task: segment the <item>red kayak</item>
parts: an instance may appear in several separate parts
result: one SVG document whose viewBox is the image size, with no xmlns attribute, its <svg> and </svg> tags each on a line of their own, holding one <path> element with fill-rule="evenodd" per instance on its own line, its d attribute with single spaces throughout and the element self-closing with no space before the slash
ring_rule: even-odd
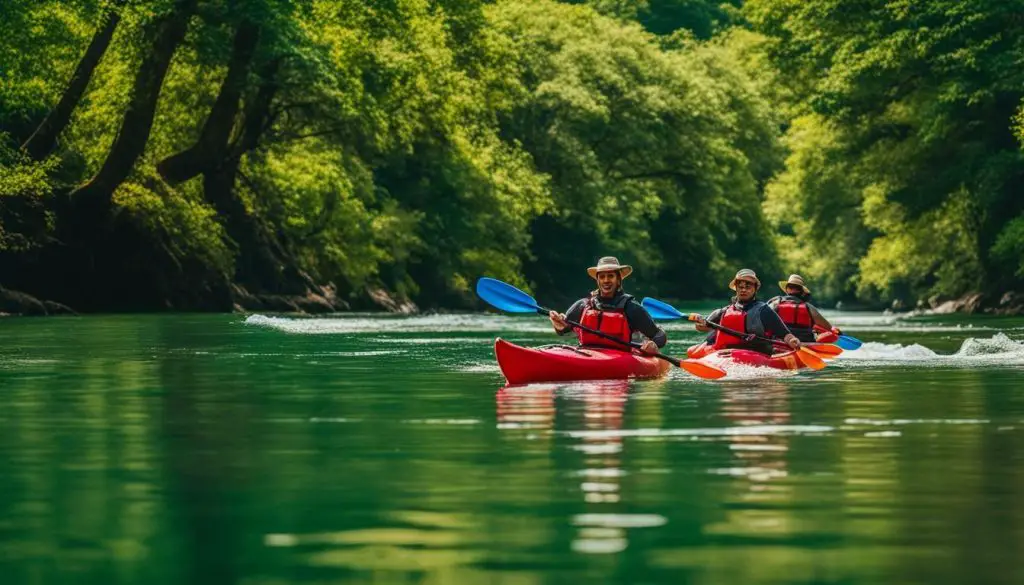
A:
<svg viewBox="0 0 1024 585">
<path fill-rule="evenodd" d="M 715 351 L 712 346 L 702 342 L 702 344 L 690 347 L 687 351 L 687 356 L 694 359 L 698 359 L 713 355 L 718 358 L 727 359 L 736 363 L 754 366 L 790 370 L 800 369 L 806 367 L 796 356 L 796 351 L 788 351 L 769 356 L 756 351 L 741 349 L 724 349 Z"/>
<path fill-rule="evenodd" d="M 537 348 L 522 347 L 498 338 L 495 342 L 495 354 L 500 368 L 509 384 L 524 384 L 536 382 L 551 382 L 606 379 L 651 378 L 664 376 L 672 366 L 666 361 L 629 351 L 606 348 L 574 347 L 562 345 Z"/>
<path fill-rule="evenodd" d="M 747 365 L 787 370 L 795 370 L 807 367 L 797 356 L 797 352 L 792 350 L 774 354 L 770 356 L 755 351 L 743 349 L 728 349 L 716 350 L 706 342 L 687 348 L 687 356 L 692 359 L 700 359 L 712 355 L 723 359 L 727 359 L 733 362 Z M 821 357 L 825 359 L 833 359 L 842 350 L 823 343 L 806 343 L 804 347 L 822 352 Z"/>
<path fill-rule="evenodd" d="M 820 344 L 835 344 L 839 339 L 838 330 L 834 328 L 831 330 L 826 330 L 815 327 L 815 334 L 816 342 Z"/>
</svg>

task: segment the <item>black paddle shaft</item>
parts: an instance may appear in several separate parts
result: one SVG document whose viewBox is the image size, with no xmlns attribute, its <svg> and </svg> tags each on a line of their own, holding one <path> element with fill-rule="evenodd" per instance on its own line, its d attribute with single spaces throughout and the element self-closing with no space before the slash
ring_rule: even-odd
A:
<svg viewBox="0 0 1024 585">
<path fill-rule="evenodd" d="M 756 334 L 745 334 L 705 319 L 706 326 L 747 341 L 756 340 L 764 341 L 789 347 L 784 341 L 777 339 L 773 339 L 755 335 Z"/>
<path fill-rule="evenodd" d="M 565 322 L 574 328 L 577 328 L 592 334 L 632 348 L 641 349 L 641 344 L 633 342 L 627 342 L 615 337 L 599 331 L 592 329 L 581 324 L 567 319 Z M 659 353 L 655 353 L 652 357 L 660 358 L 678 367 L 681 367 L 678 359 Z M 543 315 L 549 315 L 551 310 L 540 306 L 536 312 Z"/>
</svg>

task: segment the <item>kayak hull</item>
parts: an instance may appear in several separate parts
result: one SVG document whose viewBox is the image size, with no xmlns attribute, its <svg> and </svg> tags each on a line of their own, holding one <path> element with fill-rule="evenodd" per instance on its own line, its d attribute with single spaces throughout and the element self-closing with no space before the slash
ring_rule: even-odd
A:
<svg viewBox="0 0 1024 585">
<path fill-rule="evenodd" d="M 640 355 L 637 353 L 605 348 L 575 348 L 567 346 L 557 346 L 538 348 L 522 347 L 499 338 L 495 342 L 495 354 L 500 368 L 509 384 L 526 384 L 536 382 L 560 382 L 564 381 L 655 378 L 665 375 L 671 367 L 669 363 L 660 359 Z"/>
<path fill-rule="evenodd" d="M 839 339 L 839 335 L 835 333 L 835 330 L 824 330 L 822 331 L 817 331 L 815 334 L 816 342 L 826 344 L 832 344 L 836 343 Z"/>
<path fill-rule="evenodd" d="M 798 370 L 806 367 L 797 357 L 795 351 L 787 351 L 769 356 L 756 351 L 741 349 L 728 349 L 716 350 L 706 343 L 689 347 L 686 354 L 693 359 L 699 359 L 711 356 L 721 359 L 729 360 L 735 363 L 759 367 L 768 367 L 783 370 Z"/>
</svg>

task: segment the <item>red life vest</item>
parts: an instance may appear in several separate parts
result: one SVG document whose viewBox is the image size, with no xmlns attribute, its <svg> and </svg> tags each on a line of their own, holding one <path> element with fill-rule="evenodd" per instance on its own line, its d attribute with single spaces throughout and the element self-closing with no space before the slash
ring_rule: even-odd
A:
<svg viewBox="0 0 1024 585">
<path fill-rule="evenodd" d="M 606 307 L 602 309 L 595 308 L 595 302 L 592 297 L 587 303 L 580 320 L 580 324 L 614 337 L 627 343 L 631 341 L 632 333 L 625 312 L 625 305 L 629 303 L 629 298 L 625 298 L 625 303 L 620 303 L 622 307 Z M 580 345 L 610 347 L 618 349 L 625 349 L 622 345 L 577 328 L 577 335 Z"/>
<path fill-rule="evenodd" d="M 746 329 L 747 311 L 739 307 L 735 304 L 731 304 L 725 311 L 720 320 L 720 325 L 741 333 L 747 333 Z M 721 331 L 717 331 L 713 345 L 714 349 L 722 349 L 743 343 L 743 340 L 733 335 L 725 333 Z"/>
<path fill-rule="evenodd" d="M 785 324 L 791 329 L 796 328 L 811 329 L 813 325 L 812 317 L 805 302 L 790 296 L 784 296 L 778 304 L 775 310 Z"/>
</svg>

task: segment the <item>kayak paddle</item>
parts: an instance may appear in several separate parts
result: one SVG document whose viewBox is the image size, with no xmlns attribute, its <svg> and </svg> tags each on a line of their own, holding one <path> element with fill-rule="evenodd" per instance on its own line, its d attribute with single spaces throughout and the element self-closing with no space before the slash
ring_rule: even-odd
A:
<svg viewBox="0 0 1024 585">
<path fill-rule="evenodd" d="M 860 348 L 863 342 L 860 340 L 851 336 L 839 334 L 837 340 L 834 344 L 845 350 L 855 350 Z M 816 325 L 815 330 L 823 332 L 828 330 Z"/>
<path fill-rule="evenodd" d="M 654 319 L 685 319 L 691 321 L 695 321 L 703 316 L 696 313 L 684 314 L 668 304 L 650 297 L 645 297 L 642 301 L 642 305 Z M 780 340 L 763 337 L 751 334 L 745 334 L 712 322 L 705 321 L 707 326 L 718 331 L 749 341 L 754 340 L 766 341 L 770 343 L 788 348 L 789 346 Z M 816 370 L 823 369 L 826 365 L 822 357 L 809 348 L 802 347 L 794 354 L 805 365 Z"/>
<path fill-rule="evenodd" d="M 834 344 L 822 343 L 803 343 L 802 345 L 822 356 L 823 358 L 828 359 L 834 358 L 843 353 L 844 349 Z"/>
<path fill-rule="evenodd" d="M 552 310 L 539 306 L 533 297 L 511 285 L 489 277 L 483 277 L 478 280 L 476 290 L 479 297 L 496 308 L 513 313 L 536 313 L 548 315 Z M 718 379 L 725 376 L 726 372 L 722 369 L 712 365 L 690 359 L 681 360 L 656 352 L 653 357 L 662 359 L 698 377 L 708 379 Z M 639 349 L 641 344 L 633 342 L 627 342 L 599 331 L 595 330 L 573 321 L 567 320 L 566 323 L 571 326 L 631 348 Z"/>
</svg>

